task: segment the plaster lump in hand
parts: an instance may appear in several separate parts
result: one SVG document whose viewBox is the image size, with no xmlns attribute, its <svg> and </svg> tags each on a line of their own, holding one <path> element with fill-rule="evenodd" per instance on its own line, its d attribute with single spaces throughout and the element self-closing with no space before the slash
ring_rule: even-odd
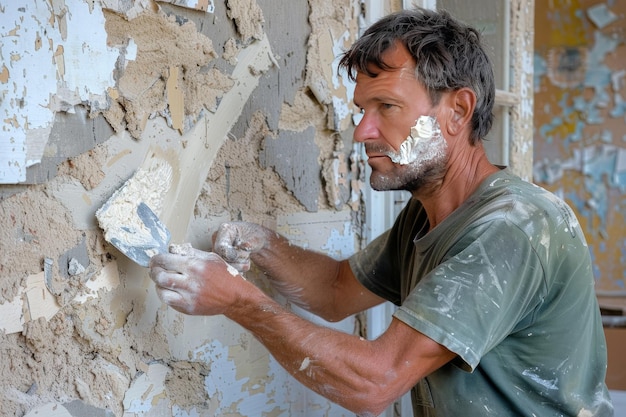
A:
<svg viewBox="0 0 626 417">
<path fill-rule="evenodd" d="M 441 131 L 438 123 L 435 117 L 429 116 L 420 116 L 416 121 L 415 125 L 411 127 L 410 134 L 401 145 L 398 153 L 389 153 L 388 155 L 394 163 L 405 165 L 409 164 L 415 161 L 421 154 L 425 153 L 431 140 L 438 140 L 441 136 Z"/>
</svg>

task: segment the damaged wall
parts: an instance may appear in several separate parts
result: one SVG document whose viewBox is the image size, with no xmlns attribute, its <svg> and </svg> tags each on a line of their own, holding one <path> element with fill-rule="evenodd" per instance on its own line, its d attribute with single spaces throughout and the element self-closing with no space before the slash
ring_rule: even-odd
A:
<svg viewBox="0 0 626 417">
<path fill-rule="evenodd" d="M 351 85 L 333 69 L 333 60 L 357 37 L 360 8 L 359 1 L 197 0 L 36 0 L 22 1 L 0 0 L 0 107 L 2 130 L 0 141 L 0 363 L 1 374 L 12 376 L 0 382 L 0 415 L 111 416 L 191 415 L 204 416 L 339 416 L 351 414 L 311 392 L 292 379 L 247 332 L 222 317 L 188 317 L 167 308 L 158 300 L 145 269 L 131 263 L 104 240 L 93 214 L 135 171 L 153 158 L 166 159 L 174 168 L 172 188 L 163 196 L 161 215 L 177 243 L 188 241 L 198 248 L 209 249 L 211 232 L 224 220 L 242 219 L 259 222 L 276 229 L 300 244 L 343 258 L 360 245 L 362 161 L 351 140 Z M 351 333 L 358 323 L 351 318 L 334 326 Z M 261 275 L 253 270 L 246 277 L 267 288 Z"/>
<path fill-rule="evenodd" d="M 623 58 L 626 53 L 626 6 L 625 2 L 579 0 L 569 1 L 537 2 L 536 10 L 537 28 L 535 52 L 535 149 L 534 180 L 564 197 L 574 208 L 586 234 L 593 260 L 597 289 L 600 295 L 624 295 L 626 279 L 626 107 L 624 99 L 626 92 L 626 64 Z M 619 304 L 625 305 L 622 297 Z"/>
</svg>

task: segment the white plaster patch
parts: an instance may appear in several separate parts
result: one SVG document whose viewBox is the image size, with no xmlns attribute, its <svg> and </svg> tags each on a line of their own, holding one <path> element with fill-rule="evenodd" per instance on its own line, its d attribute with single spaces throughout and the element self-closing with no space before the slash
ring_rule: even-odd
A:
<svg viewBox="0 0 626 417">
<path fill-rule="evenodd" d="M 349 257 L 356 251 L 355 244 L 356 240 L 354 232 L 352 228 L 352 223 L 347 221 L 343 224 L 343 233 L 334 228 L 330 230 L 330 235 L 327 240 L 327 241 L 321 248 L 329 255 L 337 259 L 341 259 Z"/>
<path fill-rule="evenodd" d="M 235 277 L 235 276 L 239 275 L 239 271 L 234 267 L 229 264 L 227 264 L 227 270 L 231 275 Z"/>
<path fill-rule="evenodd" d="M 423 156 L 427 148 L 432 148 L 429 145 L 433 140 L 436 141 L 440 139 L 441 133 L 437 120 L 431 116 L 420 116 L 416 121 L 415 125 L 411 127 L 410 134 L 401 145 L 397 153 L 389 153 L 389 156 L 394 163 L 406 165 L 416 161 L 418 157 Z"/>
<path fill-rule="evenodd" d="M 134 40 L 130 38 L 126 47 L 125 59 L 125 63 L 136 60 L 138 47 Z"/>
<path fill-rule="evenodd" d="M 350 108 L 348 104 L 344 98 L 336 96 L 333 96 L 332 99 L 334 119 L 335 122 L 333 126 L 334 130 L 340 130 L 341 128 L 342 121 L 346 119 L 350 116 Z"/>
<path fill-rule="evenodd" d="M 177 6 L 189 8 L 197 10 L 205 11 L 208 13 L 214 13 L 215 7 L 213 0 L 159 0 L 165 3 L 169 3 L 177 5 Z"/>
<path fill-rule="evenodd" d="M 311 362 L 309 357 L 305 357 L 300 366 L 299 371 L 301 372 L 305 370 L 309 367 L 310 363 Z"/>
<path fill-rule="evenodd" d="M 7 334 L 16 333 L 22 331 L 25 320 L 23 312 L 23 288 L 20 288 L 18 294 L 10 301 L 0 304 L 0 330 L 3 330 Z"/>
<path fill-rule="evenodd" d="M 345 90 L 341 97 L 336 95 L 332 97 L 335 122 L 335 128 L 339 128 L 345 119 L 350 118 L 351 111 L 350 104 L 354 95 L 355 83 L 348 78 L 348 73 L 344 70 L 339 71 L 338 64 L 345 50 L 344 44 L 350 41 L 350 33 L 346 30 L 333 44 L 332 48 L 333 50 L 334 60 L 331 66 L 332 70 L 332 82 L 335 93 L 341 91 Z"/>
<path fill-rule="evenodd" d="M 149 365 L 147 372 L 138 376 L 126 392 L 123 403 L 125 413 L 129 413 L 148 412 L 154 407 L 158 399 L 167 397 L 165 390 L 165 379 L 170 368 L 157 362 Z"/>
<path fill-rule="evenodd" d="M 533 77 L 523 77 L 521 81 L 520 92 L 522 99 L 520 106 L 520 113 L 522 118 L 527 119 L 532 119 L 534 102 L 530 93 L 533 87 L 534 79 Z M 533 74 L 534 68 L 534 55 L 531 51 L 533 47 L 524 47 L 521 53 L 522 71 L 525 74 Z"/>
<path fill-rule="evenodd" d="M 150 0 L 136 0 L 132 1 L 124 0 L 100 0 L 102 7 L 108 9 L 113 10 L 118 13 L 123 15 L 130 20 L 136 17 L 146 9 L 150 10 L 153 6 L 153 2 Z"/>
</svg>

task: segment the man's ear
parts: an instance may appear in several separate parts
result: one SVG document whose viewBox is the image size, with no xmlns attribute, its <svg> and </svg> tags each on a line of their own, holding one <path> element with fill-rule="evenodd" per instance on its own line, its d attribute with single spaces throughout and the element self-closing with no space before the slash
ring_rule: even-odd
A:
<svg viewBox="0 0 626 417">
<path fill-rule="evenodd" d="M 462 89 L 451 92 L 446 99 L 447 105 L 449 109 L 449 118 L 446 125 L 447 132 L 452 136 L 459 135 L 471 122 L 476 103 L 476 97 L 474 92 L 468 88 L 462 88 Z"/>
</svg>

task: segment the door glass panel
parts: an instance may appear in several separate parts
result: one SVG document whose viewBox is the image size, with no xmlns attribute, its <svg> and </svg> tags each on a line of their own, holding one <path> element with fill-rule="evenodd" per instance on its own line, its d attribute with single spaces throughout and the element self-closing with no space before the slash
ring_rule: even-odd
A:
<svg viewBox="0 0 626 417">
<path fill-rule="evenodd" d="M 482 35 L 483 43 L 494 68 L 496 88 L 502 90 L 509 90 L 509 25 L 508 0 L 437 0 L 437 6 L 438 10 L 447 10 L 454 17 L 478 29 Z M 509 133 L 508 108 L 496 105 L 494 109 L 495 118 L 493 127 L 484 142 L 488 157 L 493 164 L 508 165 L 508 137 Z"/>
<path fill-rule="evenodd" d="M 475 0 L 471 1 L 463 0 L 437 0 L 437 9 L 449 11 L 452 16 L 478 29 L 481 34 L 489 56 L 493 64 L 497 89 L 508 90 L 507 75 L 505 67 L 508 66 L 508 18 L 506 4 L 508 0 Z"/>
</svg>

